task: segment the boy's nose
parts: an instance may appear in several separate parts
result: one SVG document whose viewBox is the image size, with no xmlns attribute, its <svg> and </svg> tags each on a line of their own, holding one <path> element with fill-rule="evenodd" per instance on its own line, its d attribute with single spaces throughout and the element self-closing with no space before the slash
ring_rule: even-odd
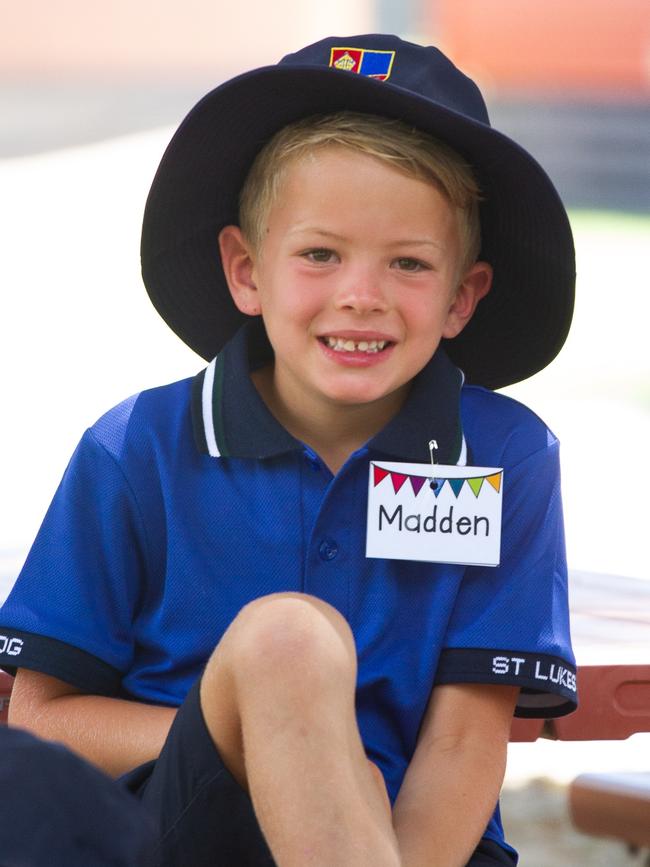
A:
<svg viewBox="0 0 650 867">
<path fill-rule="evenodd" d="M 347 275 L 337 295 L 336 302 L 337 308 L 342 310 L 346 309 L 365 314 L 373 312 L 384 312 L 388 306 L 387 298 L 379 275 L 372 270 L 364 270 Z"/>
</svg>

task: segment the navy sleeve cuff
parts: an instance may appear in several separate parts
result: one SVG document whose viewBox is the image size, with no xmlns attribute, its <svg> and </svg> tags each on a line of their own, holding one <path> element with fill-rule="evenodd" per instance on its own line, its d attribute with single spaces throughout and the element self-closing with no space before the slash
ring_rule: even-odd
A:
<svg viewBox="0 0 650 867">
<path fill-rule="evenodd" d="M 563 716 L 574 711 L 577 706 L 576 671 L 575 666 L 562 658 L 537 652 L 472 648 L 449 648 L 441 652 L 436 678 L 436 684 L 468 683 L 483 683 L 518 686 L 521 690 L 515 713 L 516 718 L 553 718 Z"/>
<path fill-rule="evenodd" d="M 85 692 L 99 695 L 112 696 L 119 694 L 122 677 L 121 672 L 97 657 L 85 651 L 61 641 L 44 636 L 0 626 L 0 668 L 15 676 L 17 668 L 34 670 L 57 678 Z"/>
</svg>

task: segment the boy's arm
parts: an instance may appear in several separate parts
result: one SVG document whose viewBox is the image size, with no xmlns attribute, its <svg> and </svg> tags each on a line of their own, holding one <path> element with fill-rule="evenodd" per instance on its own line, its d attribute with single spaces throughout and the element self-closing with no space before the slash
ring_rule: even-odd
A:
<svg viewBox="0 0 650 867">
<path fill-rule="evenodd" d="M 519 690 L 515 687 L 478 684 L 439 685 L 433 691 L 423 722 L 416 749 L 394 807 L 393 822 L 404 867 L 464 867 L 483 834 L 496 805 L 504 774 L 511 721 Z"/>
<path fill-rule="evenodd" d="M 158 756 L 176 713 L 176 709 L 120 699 L 84 694 L 74 687 L 56 678 L 35 671 L 20 669 L 17 673 L 9 708 L 9 724 L 24 728 L 45 739 L 59 741 L 112 776 L 117 776 L 145 762 Z"/>
</svg>

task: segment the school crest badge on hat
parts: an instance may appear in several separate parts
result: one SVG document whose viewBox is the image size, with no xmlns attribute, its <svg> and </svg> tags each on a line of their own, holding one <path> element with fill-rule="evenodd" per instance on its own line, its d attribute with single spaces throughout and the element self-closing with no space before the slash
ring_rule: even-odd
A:
<svg viewBox="0 0 650 867">
<path fill-rule="evenodd" d="M 396 51 L 372 50 L 359 48 L 337 47 L 331 47 L 329 66 L 342 70 L 356 73 L 382 81 L 389 79 Z"/>
</svg>

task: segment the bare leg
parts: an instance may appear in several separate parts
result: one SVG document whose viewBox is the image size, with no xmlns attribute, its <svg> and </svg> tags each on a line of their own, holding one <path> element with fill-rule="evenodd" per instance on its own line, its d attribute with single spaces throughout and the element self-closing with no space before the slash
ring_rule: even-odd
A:
<svg viewBox="0 0 650 867">
<path fill-rule="evenodd" d="M 344 619 L 329 604 L 302 594 L 277 594 L 259 599 L 242 610 L 224 636 L 207 667 L 201 685 L 201 702 L 207 726 L 227 766 L 241 785 L 249 790 L 260 825 L 279 867 L 399 867 L 399 858 L 385 791 L 365 754 L 357 726 L 354 707 L 356 656 L 352 635 Z"/>
</svg>

